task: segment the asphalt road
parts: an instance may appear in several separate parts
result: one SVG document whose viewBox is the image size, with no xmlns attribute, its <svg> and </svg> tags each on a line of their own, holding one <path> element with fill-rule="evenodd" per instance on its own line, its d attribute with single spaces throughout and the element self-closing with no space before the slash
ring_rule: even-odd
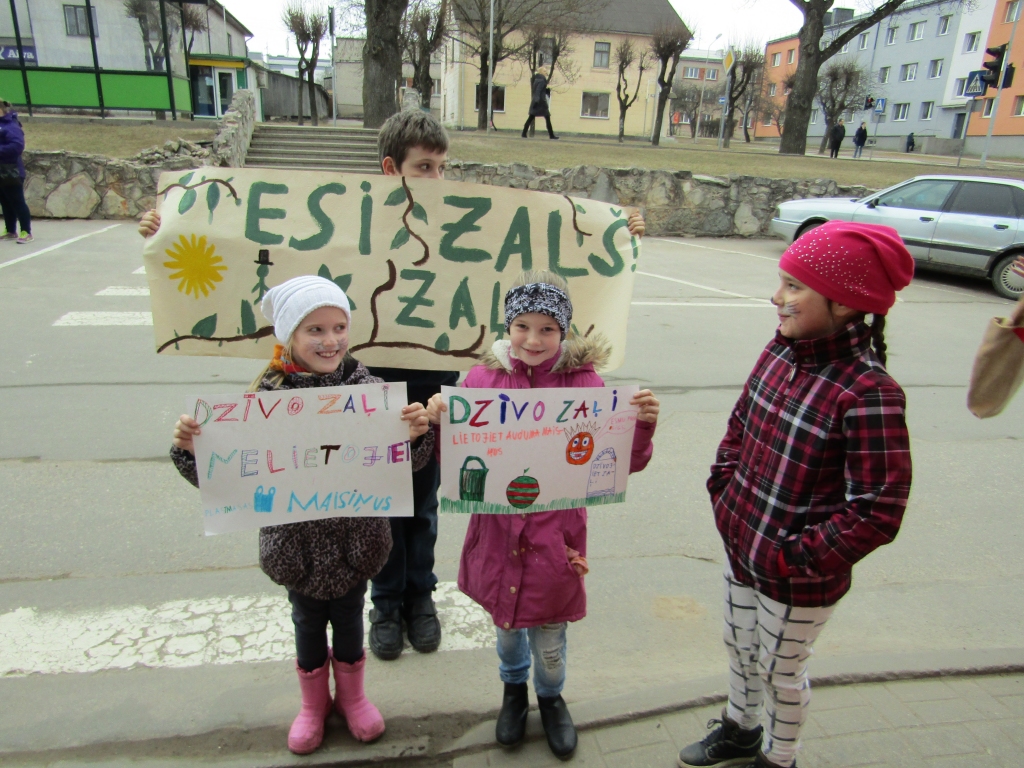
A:
<svg viewBox="0 0 1024 768">
<path fill-rule="evenodd" d="M 33 245 L 0 244 L 0 302 L 6 327 L 0 337 L 0 549 L 0 752 L 67 748 L 115 741 L 154 739 L 243 727 L 278 748 L 298 702 L 283 593 L 258 570 L 255 532 L 204 538 L 197 495 L 165 458 L 173 422 L 190 393 L 244 390 L 261 364 L 255 361 L 155 356 L 151 328 L 140 325 L 83 325 L 83 312 L 109 313 L 106 322 L 128 322 L 149 310 L 135 226 L 84 221 L 41 224 Z M 635 291 L 626 363 L 605 380 L 649 385 L 664 402 L 652 463 L 631 480 L 628 503 L 591 512 L 589 616 L 570 628 L 567 699 L 579 702 L 719 673 L 727 667 L 720 639 L 722 553 L 703 484 L 727 416 L 757 355 L 773 334 L 776 319 L 766 299 L 775 289 L 779 240 L 646 239 Z M 1024 566 L 1017 473 L 1024 464 L 1024 397 L 995 419 L 980 423 L 965 410 L 965 388 L 972 358 L 987 320 L 1010 307 L 984 283 L 921 274 L 901 296 L 887 327 L 891 372 L 907 391 L 915 470 L 912 500 L 899 538 L 856 567 L 854 586 L 817 643 L 819 658 L 910 651 L 1020 647 L 1024 628 Z M 447 643 L 439 653 L 368 664 L 367 689 L 391 723 L 438 713 L 484 713 L 498 708 L 501 691 L 487 618 L 452 590 L 466 519 L 442 515 L 436 557 Z M 82 235 L 88 237 L 44 252 L 48 247 Z"/>
</svg>

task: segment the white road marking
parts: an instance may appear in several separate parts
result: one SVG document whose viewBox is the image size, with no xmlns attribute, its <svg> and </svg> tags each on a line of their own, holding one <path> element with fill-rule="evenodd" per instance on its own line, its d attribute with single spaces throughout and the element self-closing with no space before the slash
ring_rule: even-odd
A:
<svg viewBox="0 0 1024 768">
<path fill-rule="evenodd" d="M 636 274 L 672 282 L 714 292 L 739 298 L 748 299 L 762 303 L 767 305 L 771 303 L 768 300 L 750 296 L 687 281 L 675 278 L 645 272 L 637 271 Z"/>
<path fill-rule="evenodd" d="M 63 247 L 94 235 L 108 231 L 122 225 L 120 224 L 114 224 L 104 228 L 75 237 L 6 262 L 0 263 L 0 269 L 2 269 Z"/>
<path fill-rule="evenodd" d="M 94 294 L 97 296 L 150 296 L 150 289 L 146 287 L 116 286 L 110 286 Z"/>
<path fill-rule="evenodd" d="M 67 313 L 54 322 L 53 326 L 153 326 L 152 312 L 130 312 L 126 311 L 114 312 L 80 311 Z"/>
<path fill-rule="evenodd" d="M 146 274 L 146 271 L 145 266 L 142 266 L 132 272 L 132 274 L 142 274 L 142 275 Z"/>
<path fill-rule="evenodd" d="M 758 304 L 734 302 L 657 302 L 633 301 L 630 305 L 637 306 L 655 306 L 678 307 L 718 307 L 741 308 L 758 308 L 763 309 L 772 305 L 768 303 Z"/>
<path fill-rule="evenodd" d="M 0 615 L 0 678 L 36 674 L 82 673 L 143 667 L 188 667 L 294 659 L 294 633 L 289 602 L 283 592 L 273 595 L 233 596 L 168 602 L 151 607 L 138 605 L 89 611 L 42 611 L 27 606 Z M 442 628 L 440 651 L 473 650 L 495 646 L 495 630 L 488 613 L 459 591 L 454 582 L 441 582 L 434 595 Z M 367 632 L 370 623 L 363 617 Z"/>
</svg>

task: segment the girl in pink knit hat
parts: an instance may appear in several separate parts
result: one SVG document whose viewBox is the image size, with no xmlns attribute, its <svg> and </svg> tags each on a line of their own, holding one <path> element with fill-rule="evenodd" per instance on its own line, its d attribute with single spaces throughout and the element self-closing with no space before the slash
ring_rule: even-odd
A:
<svg viewBox="0 0 1024 768">
<path fill-rule="evenodd" d="M 886 371 L 885 318 L 896 296 L 912 279 L 914 262 L 894 228 L 830 221 L 799 238 L 781 257 L 779 287 L 773 296 L 780 322 L 776 335 L 760 356 L 731 415 L 707 483 L 716 523 L 726 549 L 724 638 L 730 661 L 730 690 L 728 704 L 710 734 L 679 752 L 679 766 L 793 766 L 810 699 L 807 666 L 813 643 L 850 585 L 852 566 L 876 548 L 893 540 L 899 529 L 911 486 L 911 462 L 903 391 Z"/>
</svg>

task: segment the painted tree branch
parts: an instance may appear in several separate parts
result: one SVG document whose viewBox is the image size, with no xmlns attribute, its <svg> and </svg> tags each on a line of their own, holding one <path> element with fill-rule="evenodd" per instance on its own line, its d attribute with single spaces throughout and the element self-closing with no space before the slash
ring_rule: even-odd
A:
<svg viewBox="0 0 1024 768">
<path fill-rule="evenodd" d="M 562 195 L 569 203 L 572 213 L 572 221 L 574 230 L 584 236 L 590 236 L 593 234 L 584 231 L 579 228 L 577 218 L 577 211 L 576 206 L 573 202 L 567 195 Z"/>
<path fill-rule="evenodd" d="M 199 181 L 194 184 L 187 185 L 179 183 L 172 183 L 156 194 L 159 196 L 164 195 L 174 188 L 181 188 L 185 190 L 190 190 L 195 189 L 204 185 L 215 183 L 223 184 L 228 190 L 235 200 L 239 200 L 239 196 L 234 188 L 229 182 L 222 179 L 214 178 Z"/>
<path fill-rule="evenodd" d="M 430 251 L 429 246 L 424 239 L 414 232 L 409 225 L 408 218 L 409 214 L 413 211 L 415 203 L 410 189 L 404 176 L 401 177 L 403 187 L 407 197 L 408 203 L 406 210 L 403 214 L 402 219 L 406 229 L 413 238 L 420 242 L 424 249 L 424 254 L 422 258 L 414 262 L 412 266 L 421 266 L 427 262 L 430 256 Z"/>
<path fill-rule="evenodd" d="M 274 330 L 273 326 L 266 326 L 253 333 L 228 337 L 208 337 L 191 334 L 178 336 L 162 344 L 157 350 L 158 354 L 169 347 L 186 340 L 195 340 L 216 342 L 220 343 L 227 342 L 236 342 L 248 340 L 257 340 L 274 334 Z"/>
<path fill-rule="evenodd" d="M 481 325 L 479 334 L 474 344 L 459 350 L 441 350 L 422 344 L 410 342 L 380 342 L 370 341 L 351 347 L 350 351 L 354 352 L 374 347 L 378 347 L 398 349 L 418 349 L 430 352 L 444 357 L 476 357 L 476 351 L 482 344 L 486 336 L 486 326 Z"/>
</svg>

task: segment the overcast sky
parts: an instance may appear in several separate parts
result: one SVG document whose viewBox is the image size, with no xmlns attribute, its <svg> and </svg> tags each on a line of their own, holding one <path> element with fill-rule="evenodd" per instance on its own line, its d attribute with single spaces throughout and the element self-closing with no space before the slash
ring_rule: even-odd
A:
<svg viewBox="0 0 1024 768">
<path fill-rule="evenodd" d="M 738 44 L 748 40 L 763 43 L 770 39 L 796 32 L 800 28 L 801 16 L 790 0 L 670 0 L 681 16 L 698 33 L 693 48 L 708 47 L 717 34 L 723 34 L 714 47 L 719 48 L 727 41 Z M 250 50 L 274 54 L 295 53 L 294 44 L 287 48 L 287 36 L 280 19 L 285 0 L 221 0 L 234 15 L 255 34 L 250 43 Z M 863 0 L 840 1 L 836 5 L 851 7 L 858 7 L 864 4 Z"/>
</svg>

